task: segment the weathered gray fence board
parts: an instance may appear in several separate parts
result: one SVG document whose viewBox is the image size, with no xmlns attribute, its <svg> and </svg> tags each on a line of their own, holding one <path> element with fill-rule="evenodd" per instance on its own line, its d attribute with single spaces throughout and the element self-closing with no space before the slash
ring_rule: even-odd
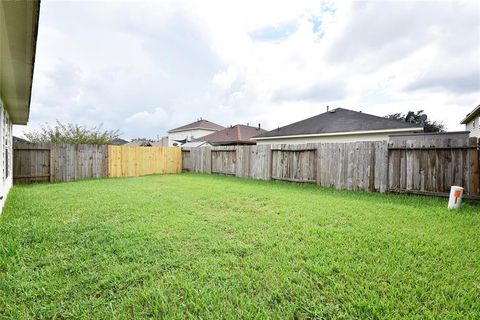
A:
<svg viewBox="0 0 480 320">
<path fill-rule="evenodd" d="M 45 144 L 31 144 L 23 143 L 21 144 L 15 144 L 13 158 L 13 177 L 14 183 L 26 183 L 50 181 L 50 146 Z"/>
<path fill-rule="evenodd" d="M 343 143 L 325 143 L 294 145 L 269 145 L 203 148 L 192 148 L 189 153 L 184 153 L 184 167 L 197 172 L 228 174 L 255 179 L 274 179 L 299 182 L 312 182 L 323 186 L 351 190 L 366 190 L 379 192 L 396 191 L 404 192 L 413 191 L 439 193 L 447 193 L 452 185 L 462 185 L 467 195 L 480 195 L 480 177 L 478 139 L 437 139 L 427 136 L 420 139 L 407 139 L 390 141 Z"/>
<path fill-rule="evenodd" d="M 478 165 L 475 166 L 475 157 L 478 157 L 478 150 L 469 148 L 477 146 L 475 142 L 464 139 L 434 139 L 426 137 L 425 139 L 421 139 L 401 141 L 391 141 L 389 144 L 389 168 L 388 173 L 389 189 L 397 191 L 417 191 L 443 193 L 449 192 L 451 186 L 456 185 L 463 186 L 466 194 L 475 195 L 479 195 L 479 190 L 473 190 L 472 185 L 477 183 L 478 177 L 474 177 L 473 172 Z"/>
<path fill-rule="evenodd" d="M 108 168 L 108 147 L 105 145 L 73 145 L 61 144 L 57 145 L 41 144 L 16 144 L 14 147 L 14 181 L 17 183 L 25 183 L 47 181 L 56 182 L 76 180 L 97 177 L 106 177 Z"/>
<path fill-rule="evenodd" d="M 250 156 L 249 177 L 255 179 L 267 180 L 271 179 L 271 161 L 272 161 L 270 145 L 256 145 L 250 147 Z"/>
<path fill-rule="evenodd" d="M 235 169 L 236 161 L 236 147 L 219 147 L 211 150 L 211 165 L 212 167 L 211 172 L 214 173 L 230 175 L 236 175 L 236 167 Z"/>
<path fill-rule="evenodd" d="M 315 183 L 317 179 L 316 176 L 317 163 L 316 154 L 317 149 L 310 146 L 302 148 L 295 145 L 284 145 L 272 149 L 272 167 L 271 171 L 272 179 L 303 182 L 311 182 Z"/>
<path fill-rule="evenodd" d="M 191 153 L 190 149 L 182 149 L 182 164 L 183 168 L 181 168 L 185 171 L 192 171 L 193 169 L 192 164 Z"/>
</svg>

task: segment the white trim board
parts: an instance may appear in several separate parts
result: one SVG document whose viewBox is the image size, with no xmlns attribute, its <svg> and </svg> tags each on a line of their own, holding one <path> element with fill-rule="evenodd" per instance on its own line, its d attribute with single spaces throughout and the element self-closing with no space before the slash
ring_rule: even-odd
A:
<svg viewBox="0 0 480 320">
<path fill-rule="evenodd" d="M 283 136 L 261 137 L 256 137 L 250 138 L 253 140 L 273 140 L 278 139 L 301 138 L 317 137 L 338 136 L 346 136 L 350 135 L 369 134 L 393 133 L 400 132 L 424 131 L 424 129 L 420 127 L 413 127 L 411 128 L 394 129 L 380 130 L 356 131 L 346 132 L 324 133 L 318 134 L 312 134 L 290 135 Z"/>
</svg>

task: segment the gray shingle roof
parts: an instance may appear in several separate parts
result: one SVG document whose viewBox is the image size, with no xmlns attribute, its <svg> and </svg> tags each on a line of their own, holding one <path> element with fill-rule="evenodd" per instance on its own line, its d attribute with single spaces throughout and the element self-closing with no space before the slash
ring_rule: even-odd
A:
<svg viewBox="0 0 480 320">
<path fill-rule="evenodd" d="M 267 131 L 258 127 L 247 126 L 239 124 L 213 133 L 196 139 L 196 141 L 206 141 L 213 145 L 219 145 L 242 144 L 255 144 L 255 140 L 251 140 L 252 137 L 267 132 Z"/>
<path fill-rule="evenodd" d="M 169 133 L 189 130 L 196 129 L 205 129 L 209 130 L 216 131 L 224 129 L 224 127 L 215 123 L 209 121 L 204 119 L 203 119 L 196 121 L 189 124 L 172 129 L 167 132 Z"/>
<path fill-rule="evenodd" d="M 364 113 L 341 108 L 337 108 L 328 112 L 320 114 L 315 116 L 268 132 L 255 137 L 256 138 L 262 138 L 298 135 L 321 134 L 349 132 L 398 129 L 417 128 L 421 128 L 421 126 L 396 120 L 385 118 Z"/>
</svg>

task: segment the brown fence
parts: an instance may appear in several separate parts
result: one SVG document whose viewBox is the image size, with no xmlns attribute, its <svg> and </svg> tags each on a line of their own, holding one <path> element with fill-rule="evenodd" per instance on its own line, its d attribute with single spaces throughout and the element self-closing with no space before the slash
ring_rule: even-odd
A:
<svg viewBox="0 0 480 320">
<path fill-rule="evenodd" d="M 55 182 L 77 180 L 96 177 L 105 177 L 107 174 L 107 146 L 97 145 L 72 145 L 62 144 L 58 145 L 38 144 L 24 144 L 14 144 L 13 165 L 13 177 L 14 183 L 48 182 Z"/>
<path fill-rule="evenodd" d="M 440 193 L 447 193 L 452 185 L 463 186 L 467 195 L 480 195 L 479 158 L 479 144 L 476 138 L 465 139 L 431 140 L 432 139 L 416 140 L 392 141 L 389 145 L 389 169 L 388 173 L 389 189 L 393 191 L 407 192 L 412 191 Z"/>
<path fill-rule="evenodd" d="M 14 145 L 13 164 L 13 175 L 14 183 L 55 182 L 78 180 L 90 178 L 134 176 L 157 173 L 168 173 L 181 172 L 181 152 L 179 148 L 157 147 L 123 147 L 100 145 L 74 145 L 62 144 L 58 145 L 22 143 Z"/>
<path fill-rule="evenodd" d="M 39 182 L 50 181 L 51 166 L 50 159 L 51 146 L 43 144 L 15 144 L 13 148 L 14 149 L 13 156 L 13 179 L 14 183 L 22 183 Z"/>
<path fill-rule="evenodd" d="M 445 195 L 452 185 L 464 186 L 466 195 L 480 196 L 479 153 L 478 139 L 435 139 L 427 137 L 423 139 L 372 142 L 307 144 L 299 145 L 272 145 L 221 147 L 205 147 L 182 150 L 184 170 L 188 171 L 223 174 L 258 179 L 313 183 L 339 189 L 385 192 L 391 191 L 396 192 L 419 193 Z"/>
</svg>

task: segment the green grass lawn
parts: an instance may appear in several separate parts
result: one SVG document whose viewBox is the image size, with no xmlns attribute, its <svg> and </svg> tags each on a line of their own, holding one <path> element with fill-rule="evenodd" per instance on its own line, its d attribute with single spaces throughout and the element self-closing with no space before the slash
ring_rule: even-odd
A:
<svg viewBox="0 0 480 320">
<path fill-rule="evenodd" d="M 0 220 L 0 318 L 14 319 L 37 318 L 131 319 L 136 318 L 196 318 L 203 319 L 226 318 L 262 319 L 267 318 L 304 319 L 329 318 L 480 318 L 480 205 L 466 202 L 461 211 L 447 211 L 447 199 L 338 191 L 307 185 L 258 181 L 219 176 L 184 174 L 133 178 L 92 180 L 69 183 L 14 186 Z"/>
</svg>

